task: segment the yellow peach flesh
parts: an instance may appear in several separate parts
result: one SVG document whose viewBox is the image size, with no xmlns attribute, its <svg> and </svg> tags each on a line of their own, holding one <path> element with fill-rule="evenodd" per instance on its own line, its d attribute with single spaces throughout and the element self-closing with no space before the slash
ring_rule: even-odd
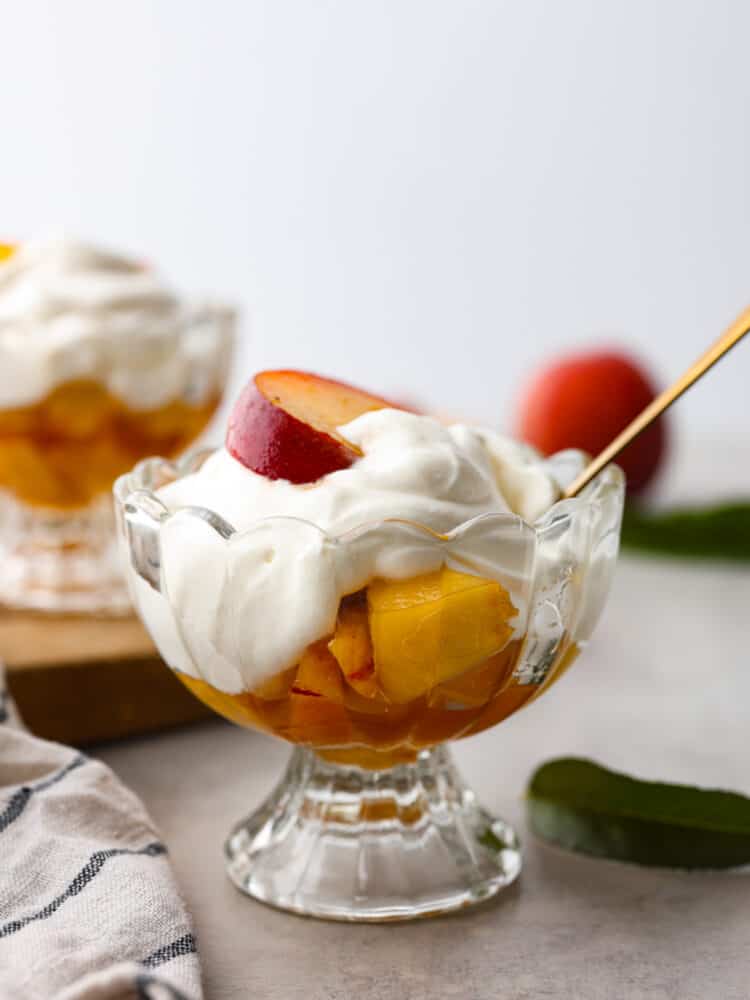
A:
<svg viewBox="0 0 750 1000">
<path fill-rule="evenodd" d="M 503 649 L 512 637 L 513 629 L 508 623 L 517 613 L 506 591 L 498 582 L 444 568 L 438 571 L 403 581 L 374 581 L 368 588 L 369 617 L 377 681 L 385 696 L 395 703 L 404 703 L 424 695 L 438 685 L 463 674 Z"/>
</svg>

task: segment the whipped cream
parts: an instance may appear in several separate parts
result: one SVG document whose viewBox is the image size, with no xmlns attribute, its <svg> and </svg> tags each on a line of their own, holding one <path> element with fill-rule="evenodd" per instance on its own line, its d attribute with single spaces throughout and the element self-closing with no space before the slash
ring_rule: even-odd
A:
<svg viewBox="0 0 750 1000">
<path fill-rule="evenodd" d="M 411 520 L 439 532 L 447 532 L 474 516 L 489 513 L 515 513 L 531 524 L 559 497 L 559 489 L 536 452 L 495 432 L 461 425 L 445 426 L 433 418 L 393 409 L 371 411 L 336 430 L 364 454 L 352 466 L 329 474 L 312 484 L 296 485 L 286 480 L 273 480 L 253 472 L 223 448 L 212 454 L 198 472 L 160 489 L 158 495 L 171 510 L 188 505 L 208 507 L 241 532 L 265 517 L 293 517 L 308 520 L 324 531 L 337 536 L 367 523 L 392 518 Z"/>
<path fill-rule="evenodd" d="M 86 378 L 100 381 L 133 410 L 155 409 L 179 398 L 198 406 L 222 390 L 230 357 L 234 320 L 232 310 L 210 304 L 188 305 L 177 298 L 154 272 L 140 263 L 67 238 L 23 243 L 7 260 L 0 262 L 0 409 L 28 406 L 44 398 L 55 386 L 72 379 Z"/>
<path fill-rule="evenodd" d="M 535 533 L 529 526 L 559 498 L 559 486 L 537 453 L 494 432 L 457 425 L 447 427 L 431 418 L 389 409 L 367 413 L 338 430 L 364 454 L 350 466 L 305 486 L 254 474 L 222 448 L 209 457 L 196 473 L 179 478 L 155 493 L 166 509 L 158 524 L 158 554 L 146 561 L 160 567 L 157 591 L 128 563 L 135 603 L 169 665 L 231 694 L 252 687 L 298 661 L 307 646 L 333 632 L 340 600 L 377 577 L 399 580 L 438 569 L 441 565 L 499 580 L 509 591 L 519 613 L 514 623 L 517 635 L 525 630 L 534 569 Z"/>
</svg>

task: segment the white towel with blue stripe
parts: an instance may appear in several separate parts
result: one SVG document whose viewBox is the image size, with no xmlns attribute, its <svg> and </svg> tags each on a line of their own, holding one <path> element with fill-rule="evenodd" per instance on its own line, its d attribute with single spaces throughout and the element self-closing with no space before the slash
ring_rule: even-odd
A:
<svg viewBox="0 0 750 1000">
<path fill-rule="evenodd" d="M 200 972 L 190 920 L 177 889 L 164 845 L 142 804 L 105 765 L 70 748 L 35 738 L 23 729 L 5 687 L 0 664 L 0 1000 L 201 1000 Z"/>
</svg>

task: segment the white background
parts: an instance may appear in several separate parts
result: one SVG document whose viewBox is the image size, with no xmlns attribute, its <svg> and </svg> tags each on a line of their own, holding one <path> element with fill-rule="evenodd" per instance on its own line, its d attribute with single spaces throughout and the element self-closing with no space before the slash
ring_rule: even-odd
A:
<svg viewBox="0 0 750 1000">
<path fill-rule="evenodd" d="M 0 231 L 10 240 L 61 229 L 127 249 L 156 263 L 184 290 L 219 292 L 244 308 L 244 336 L 235 383 L 266 365 L 310 367 L 457 413 L 507 425 L 520 381 L 532 365 L 570 346 L 617 342 L 634 348 L 663 380 L 683 369 L 750 299 L 750 6 L 739 0 L 516 1 L 378 0 L 230 2 L 59 0 L 0 0 Z M 677 418 L 687 433 L 748 430 L 750 343 L 743 345 L 681 405 Z"/>
</svg>

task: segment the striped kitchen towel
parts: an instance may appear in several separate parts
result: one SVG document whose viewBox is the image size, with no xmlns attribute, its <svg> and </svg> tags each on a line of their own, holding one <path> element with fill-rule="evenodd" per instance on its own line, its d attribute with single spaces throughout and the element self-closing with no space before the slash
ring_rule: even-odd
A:
<svg viewBox="0 0 750 1000">
<path fill-rule="evenodd" d="M 163 844 L 142 804 L 114 775 L 108 767 L 68 747 L 35 738 L 23 729 L 4 685 L 3 669 L 0 663 L 0 1000 L 201 1000 L 200 973 L 189 917 L 178 893 Z"/>
</svg>

